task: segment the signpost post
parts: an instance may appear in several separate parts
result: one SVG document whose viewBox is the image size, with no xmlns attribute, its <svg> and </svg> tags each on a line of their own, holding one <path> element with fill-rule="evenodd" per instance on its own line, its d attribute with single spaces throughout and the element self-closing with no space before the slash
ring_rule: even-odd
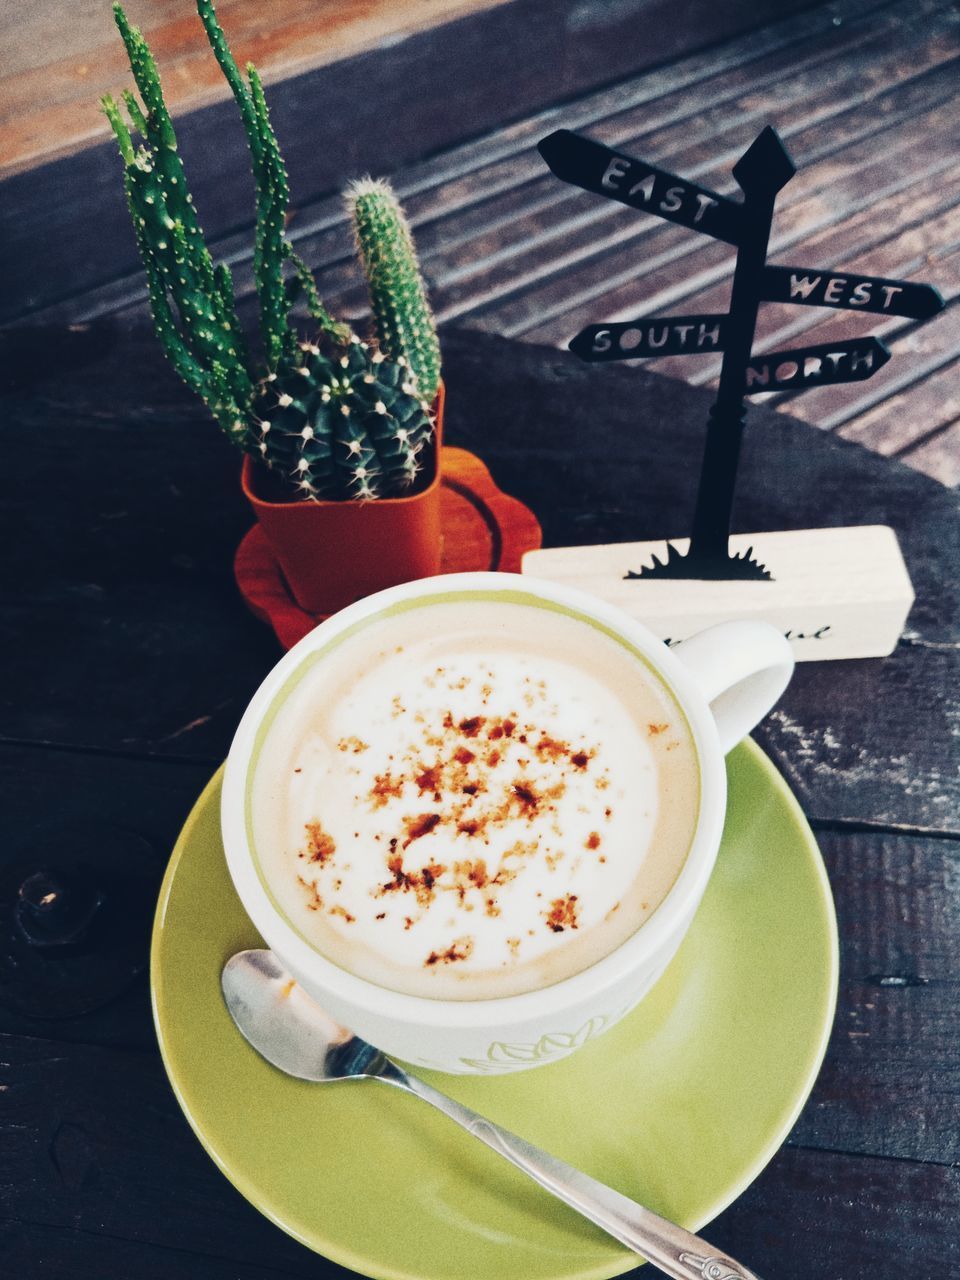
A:
<svg viewBox="0 0 960 1280">
<path fill-rule="evenodd" d="M 775 129 L 765 127 L 731 170 L 744 198 L 736 201 L 567 130 L 558 130 L 539 142 L 539 152 L 556 176 L 567 182 L 734 246 L 737 254 L 728 313 L 643 318 L 587 326 L 570 341 L 570 349 L 586 362 L 723 353 L 716 401 L 710 410 L 690 540 L 545 550 L 526 555 L 523 570 L 584 587 L 637 614 L 671 640 L 723 617 L 764 616 L 784 627 L 800 658 L 872 656 L 890 652 L 899 636 L 914 594 L 892 530 L 879 527 L 813 530 L 731 536 L 732 515 L 747 396 L 867 380 L 891 358 L 886 346 L 873 336 L 754 355 L 753 346 L 759 305 L 768 301 L 928 319 L 945 305 L 937 290 L 928 285 L 838 271 L 766 264 L 776 197 L 797 171 Z M 639 579 L 652 581 L 637 596 Z M 769 570 L 755 553 L 758 545 Z"/>
</svg>

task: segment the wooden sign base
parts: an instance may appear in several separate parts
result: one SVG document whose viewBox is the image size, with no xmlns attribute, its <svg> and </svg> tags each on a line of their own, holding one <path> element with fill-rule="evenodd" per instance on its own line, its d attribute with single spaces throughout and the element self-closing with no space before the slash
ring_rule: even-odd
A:
<svg viewBox="0 0 960 1280">
<path fill-rule="evenodd" d="M 753 556 L 771 570 L 774 580 L 750 582 L 629 578 L 655 555 L 662 561 L 668 552 L 666 541 L 626 543 L 538 550 L 523 555 L 523 573 L 585 590 L 626 611 L 668 643 L 676 643 L 709 625 L 730 619 L 759 617 L 780 628 L 792 643 L 797 661 L 877 657 L 889 654 L 898 641 L 915 595 L 893 530 L 884 525 L 731 535 L 731 555 L 753 548 Z M 688 539 L 673 539 L 679 551 L 687 551 Z"/>
</svg>

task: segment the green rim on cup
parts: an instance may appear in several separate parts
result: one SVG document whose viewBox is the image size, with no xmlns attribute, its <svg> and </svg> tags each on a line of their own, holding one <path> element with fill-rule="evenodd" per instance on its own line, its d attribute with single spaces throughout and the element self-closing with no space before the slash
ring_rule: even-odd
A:
<svg viewBox="0 0 960 1280">
<path fill-rule="evenodd" d="M 787 786 L 759 748 L 747 741 L 728 756 L 729 807 L 719 861 L 700 909 L 679 953 L 651 995 L 619 1025 L 562 1061 L 509 1076 L 455 1076 L 421 1073 L 450 1095 L 688 1228 L 698 1230 L 740 1194 L 783 1143 L 813 1085 L 832 1025 L 839 977 L 836 921 L 827 877 L 813 836 Z M 219 834 L 219 773 L 201 795 L 178 840 L 162 889 L 154 930 L 151 970 L 154 1013 L 163 1060 L 180 1104 L 208 1153 L 248 1200 L 301 1243 L 362 1274 L 400 1280 L 559 1280 L 610 1277 L 636 1266 L 639 1259 L 547 1195 L 489 1150 L 414 1100 L 375 1083 L 355 1082 L 318 1086 L 284 1077 L 258 1057 L 234 1028 L 220 1000 L 219 974 L 234 951 L 262 944 L 240 905 L 228 875 Z"/>
</svg>

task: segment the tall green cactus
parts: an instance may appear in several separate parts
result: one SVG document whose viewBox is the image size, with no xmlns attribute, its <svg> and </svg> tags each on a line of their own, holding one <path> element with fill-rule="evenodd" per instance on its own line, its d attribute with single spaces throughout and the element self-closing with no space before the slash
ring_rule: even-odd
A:
<svg viewBox="0 0 960 1280">
<path fill-rule="evenodd" d="M 369 285 L 370 299 L 383 349 L 392 359 L 403 355 L 408 359 L 421 393 L 429 400 L 436 394 L 440 376 L 440 352 L 434 319 L 428 305 L 409 225 L 393 191 L 385 181 L 366 178 L 350 184 L 346 192 L 346 201 L 353 225 L 357 247 Z"/>
<path fill-rule="evenodd" d="M 265 368 L 258 370 L 251 359 L 236 311 L 230 269 L 211 260 L 189 191 L 155 62 L 143 37 L 128 21 L 119 3 L 113 9 L 141 99 L 128 91 L 122 94 L 131 125 L 110 94 L 101 99 L 123 159 L 125 191 L 145 272 L 156 331 L 176 371 L 203 400 L 234 442 L 276 472 L 303 498 L 372 498 L 396 495 L 408 489 L 421 469 L 420 453 L 433 435 L 429 406 L 437 385 L 411 376 L 411 361 L 391 335 L 388 357 L 335 320 L 321 303 L 312 275 L 285 238 L 284 225 L 289 199 L 288 177 L 270 120 L 262 84 L 254 66 L 247 64 L 245 81 L 229 49 L 210 0 L 197 0 L 198 12 L 215 55 L 238 104 L 248 142 L 256 190 L 254 269 Z M 289 318 L 290 300 L 283 273 L 288 262 L 305 295 L 308 311 L 321 332 L 315 342 L 300 340 Z M 143 140 L 136 146 L 130 128 Z"/>
</svg>

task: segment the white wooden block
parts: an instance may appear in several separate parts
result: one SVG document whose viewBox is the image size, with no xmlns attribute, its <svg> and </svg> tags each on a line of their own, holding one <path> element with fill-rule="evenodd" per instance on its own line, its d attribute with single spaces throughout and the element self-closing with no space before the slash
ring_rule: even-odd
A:
<svg viewBox="0 0 960 1280">
<path fill-rule="evenodd" d="M 774 580 L 751 582 L 699 580 L 627 579 L 626 574 L 651 563 L 652 554 L 666 559 L 666 541 L 611 544 L 530 551 L 522 559 L 522 573 L 585 590 L 618 607 L 645 624 L 666 643 L 676 643 L 707 626 L 729 619 L 762 618 L 781 629 L 792 644 L 798 661 L 871 657 L 889 655 L 898 641 L 915 595 L 893 530 L 883 525 L 734 535 L 729 539 L 732 554 L 752 547 L 755 558 L 772 572 Z M 687 551 L 687 539 L 672 539 L 680 551 Z"/>
</svg>

